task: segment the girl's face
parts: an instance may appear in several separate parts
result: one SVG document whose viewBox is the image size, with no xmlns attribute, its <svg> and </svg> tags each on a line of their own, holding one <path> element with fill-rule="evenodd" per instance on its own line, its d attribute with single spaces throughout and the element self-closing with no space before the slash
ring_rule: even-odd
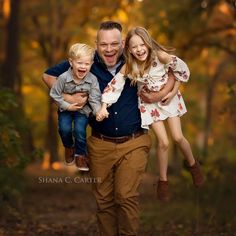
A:
<svg viewBox="0 0 236 236">
<path fill-rule="evenodd" d="M 134 35 L 130 38 L 129 43 L 129 51 L 139 62 L 143 62 L 147 59 L 148 55 L 148 49 L 141 37 L 137 35 Z"/>
</svg>

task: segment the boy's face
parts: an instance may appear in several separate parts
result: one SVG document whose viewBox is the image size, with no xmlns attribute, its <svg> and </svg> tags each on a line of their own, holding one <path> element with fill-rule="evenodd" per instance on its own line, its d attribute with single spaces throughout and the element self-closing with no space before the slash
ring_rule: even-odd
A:
<svg viewBox="0 0 236 236">
<path fill-rule="evenodd" d="M 93 60 L 91 56 L 82 56 L 84 57 L 77 58 L 71 59 L 73 58 L 69 58 L 69 62 L 72 68 L 74 78 L 78 80 L 82 80 L 88 73 L 89 72 L 93 62 Z"/>
<path fill-rule="evenodd" d="M 111 29 L 109 30 L 102 30 L 98 31 L 96 46 L 97 46 L 97 51 L 99 55 L 102 59 L 108 68 L 114 67 L 118 61 L 118 59 L 122 53 L 123 49 L 123 44 L 121 32 L 117 29 Z"/>
</svg>

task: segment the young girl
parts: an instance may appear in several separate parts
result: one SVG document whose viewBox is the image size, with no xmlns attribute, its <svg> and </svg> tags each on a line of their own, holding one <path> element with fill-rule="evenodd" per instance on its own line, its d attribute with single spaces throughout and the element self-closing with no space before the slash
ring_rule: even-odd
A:
<svg viewBox="0 0 236 236">
<path fill-rule="evenodd" d="M 167 82 L 169 69 L 173 71 L 176 81 L 173 90 L 163 98 L 162 102 L 158 102 L 150 104 L 143 102 L 139 97 L 139 107 L 141 114 L 142 128 L 148 129 L 151 126 L 158 140 L 157 153 L 159 168 L 159 178 L 157 186 L 157 195 L 160 200 L 165 201 L 169 200 L 168 182 L 167 178 L 168 156 L 168 139 L 166 130 L 163 121 L 166 120 L 170 128 L 171 134 L 174 140 L 182 151 L 193 180 L 193 184 L 197 187 L 201 187 L 204 181 L 200 166 L 193 156 L 190 145 L 182 133 L 180 118 L 186 111 L 184 101 L 179 90 L 180 83 L 188 81 L 190 74 L 188 67 L 182 60 L 168 53 L 174 50 L 168 50 L 153 40 L 145 29 L 141 27 L 136 27 L 128 32 L 125 43 L 124 53 L 126 58 L 126 63 L 121 70 L 112 80 L 105 89 L 102 96 L 102 108 L 97 114 L 97 120 L 100 121 L 109 115 L 106 108 L 117 101 L 122 91 L 126 78 L 130 78 L 133 84 L 138 84 L 138 91 L 144 89 L 148 91 L 160 91 Z"/>
</svg>

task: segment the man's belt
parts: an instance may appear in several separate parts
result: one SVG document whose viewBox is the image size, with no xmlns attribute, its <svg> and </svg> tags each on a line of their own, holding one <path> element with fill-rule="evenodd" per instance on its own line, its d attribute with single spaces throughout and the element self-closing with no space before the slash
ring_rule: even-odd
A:
<svg viewBox="0 0 236 236">
<path fill-rule="evenodd" d="M 123 143 L 132 139 L 134 139 L 142 135 L 147 133 L 149 131 L 142 129 L 139 130 L 131 134 L 126 136 L 116 137 L 110 137 L 102 134 L 93 130 L 92 131 L 92 136 L 93 136 L 102 140 L 114 143 Z"/>
</svg>

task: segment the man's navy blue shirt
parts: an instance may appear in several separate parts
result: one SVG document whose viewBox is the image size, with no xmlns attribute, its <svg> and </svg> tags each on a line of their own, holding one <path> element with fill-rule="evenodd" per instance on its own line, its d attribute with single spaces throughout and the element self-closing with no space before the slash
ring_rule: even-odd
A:
<svg viewBox="0 0 236 236">
<path fill-rule="evenodd" d="M 108 108 L 109 117 L 104 119 L 102 122 L 97 122 L 94 116 L 90 118 L 89 123 L 93 130 L 107 136 L 116 137 L 128 135 L 133 133 L 140 129 L 141 125 L 141 121 L 140 112 L 138 106 L 137 87 L 130 85 L 130 81 L 131 80 L 127 79 L 123 90 L 117 102 Z M 104 89 L 111 80 L 113 76 L 107 69 L 106 65 L 101 60 L 97 53 L 96 53 L 94 58 L 94 62 L 91 68 L 90 72 L 97 77 L 101 91 L 102 93 Z M 45 71 L 46 74 L 57 77 L 61 74 L 65 72 L 70 66 L 68 60 L 61 63 L 50 68 Z M 123 56 L 119 59 L 121 63 L 115 72 L 118 73 L 124 63 Z"/>
</svg>

